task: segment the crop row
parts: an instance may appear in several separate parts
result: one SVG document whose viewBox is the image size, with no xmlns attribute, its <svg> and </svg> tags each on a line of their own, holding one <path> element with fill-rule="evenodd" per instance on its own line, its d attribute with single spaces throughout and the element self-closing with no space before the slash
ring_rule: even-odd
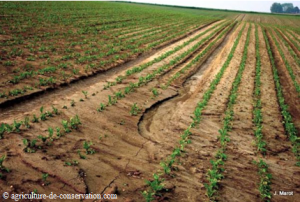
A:
<svg viewBox="0 0 300 202">
<path fill-rule="evenodd" d="M 286 31 L 296 40 L 300 43 L 300 40 L 292 31 L 288 30 Z"/>
<path fill-rule="evenodd" d="M 139 77 L 139 81 L 135 83 L 131 83 L 127 86 L 125 88 L 123 92 L 121 91 L 116 92 L 114 96 L 113 97 L 109 95 L 109 99 L 108 104 L 106 104 L 100 103 L 100 108 L 98 108 L 98 111 L 102 111 L 101 108 L 111 105 L 113 105 L 118 101 L 116 100 L 121 99 L 124 97 L 128 94 L 134 91 L 134 89 L 146 84 L 151 81 L 156 77 L 161 74 L 165 71 L 167 71 L 171 69 L 191 54 L 198 50 L 205 41 L 211 39 L 217 33 L 224 29 L 224 26 L 228 26 L 225 24 L 214 31 L 211 35 L 200 41 L 191 48 L 186 51 L 180 55 L 173 59 L 167 64 L 163 65 L 152 72 L 143 77 L 143 76 Z M 229 30 L 229 27 L 222 32 L 222 36 L 223 35 Z M 114 84 L 110 84 L 110 86 L 112 85 L 116 85 Z"/>
<path fill-rule="evenodd" d="M 263 140 L 262 127 L 263 118 L 262 115 L 261 92 L 260 85 L 261 87 L 261 78 L 260 80 L 261 72 L 261 62 L 259 46 L 259 42 L 257 25 L 255 25 L 255 35 L 256 63 L 256 70 L 254 92 L 254 98 L 253 121 L 255 125 L 254 136 L 255 134 L 256 139 L 256 143 L 258 151 L 262 153 L 264 156 L 266 153 L 266 142 Z"/>
<path fill-rule="evenodd" d="M 49 73 L 55 73 L 58 69 L 62 69 L 61 74 L 63 80 L 64 80 L 71 76 L 65 74 L 66 67 L 70 66 L 65 63 L 63 65 L 59 65 L 58 68 L 54 66 L 45 68 L 37 71 L 36 72 L 32 71 L 26 71 L 21 73 L 17 76 L 13 77 L 10 81 L 11 83 L 15 84 L 19 82 L 19 81 L 30 77 L 30 78 L 34 75 L 38 75 L 47 73 L 49 76 Z M 142 51 L 148 50 L 159 44 L 171 39 L 179 35 L 185 34 L 186 30 L 183 31 L 175 34 L 170 36 L 171 37 L 164 38 L 151 44 Z M 119 59 L 119 57 L 113 57 L 113 58 L 106 61 L 101 61 L 98 65 L 94 65 L 90 64 L 88 67 L 93 69 L 102 67 L 106 65 L 111 64 L 115 61 Z M 39 82 L 37 85 L 41 86 L 45 86 L 55 84 L 54 78 L 51 77 L 47 79 L 39 78 Z M 99 58 L 97 57 L 93 57 L 93 58 L 86 56 L 84 57 L 86 57 L 88 61 L 92 62 L 94 60 Z M 10 92 L 8 95 L 3 92 L 1 93 L 2 97 L 6 97 L 10 96 Z M 73 75 L 78 74 L 78 70 L 74 69 L 72 71 Z M 20 90 L 18 92 L 15 96 L 19 94 L 23 94 L 24 92 Z M 129 57 L 130 55 L 125 53 L 125 57 Z M 127 58 L 123 58 L 120 56 L 123 60 Z"/>
<path fill-rule="evenodd" d="M 196 127 L 200 122 L 201 117 L 201 113 L 204 108 L 207 104 L 211 96 L 217 85 L 220 81 L 223 75 L 225 70 L 228 66 L 232 58 L 243 32 L 245 25 L 241 29 L 227 58 L 221 69 L 214 79 L 210 85 L 208 90 L 204 93 L 202 101 L 198 103 L 196 108 L 194 112 L 194 117 L 192 122 L 189 126 L 183 133 L 180 137 L 179 146 L 175 147 L 171 155 L 169 156 L 163 161 L 160 164 L 163 168 L 164 174 L 170 174 L 173 169 L 173 164 L 175 163 L 176 157 L 179 157 L 184 150 L 185 146 L 191 142 L 188 136 L 192 135 L 191 129 Z M 152 201 L 158 196 L 160 191 L 162 190 L 164 186 L 163 182 L 165 179 L 161 177 L 163 173 L 154 173 L 153 176 L 154 180 L 146 182 L 150 189 L 143 191 L 143 195 L 146 201 Z"/>
<path fill-rule="evenodd" d="M 269 32 L 273 40 L 274 41 L 277 48 L 282 59 L 283 60 L 287 70 L 288 70 L 290 76 L 292 80 L 295 87 L 296 91 L 298 94 L 299 97 L 300 95 L 300 86 L 296 80 L 296 77 L 291 66 L 290 65 L 283 52 L 277 40 L 271 31 Z"/>
<path fill-rule="evenodd" d="M 241 62 L 236 76 L 233 82 L 232 87 L 229 98 L 229 100 L 223 121 L 223 127 L 219 131 L 220 135 L 218 138 L 220 142 L 221 148 L 217 152 L 215 156 L 215 160 L 211 160 L 212 168 L 208 170 L 207 174 L 208 184 L 204 184 L 207 191 L 207 195 L 211 201 L 216 201 L 216 193 L 219 187 L 220 180 L 224 178 L 223 174 L 224 170 L 223 166 L 227 158 L 226 152 L 227 144 L 230 141 L 229 134 L 232 128 L 232 122 L 234 118 L 234 111 L 233 107 L 236 102 L 237 97 L 237 93 L 242 77 L 242 75 L 246 65 L 248 50 L 249 40 L 250 42 L 251 24 L 247 31 L 247 35 Z"/>
<path fill-rule="evenodd" d="M 285 35 L 292 44 L 296 46 L 297 50 L 300 51 L 300 45 L 288 34 L 289 32 L 285 30 L 280 29 L 282 30 L 280 31 L 286 34 Z"/>
<path fill-rule="evenodd" d="M 166 87 L 168 87 L 172 82 L 178 78 L 183 74 L 185 73 L 185 71 L 189 69 L 203 58 L 209 51 L 218 41 L 220 39 L 236 24 L 233 23 L 223 31 L 222 32 L 220 35 L 218 35 L 214 41 L 210 42 L 208 46 L 198 55 L 188 64 L 174 75 L 167 81 Z M 210 38 L 213 36 L 211 35 L 206 38 Z"/>
<path fill-rule="evenodd" d="M 107 89 L 111 87 L 109 86 L 113 86 L 117 84 L 118 83 L 120 83 L 129 76 L 134 74 L 137 73 L 141 72 L 150 66 L 163 60 L 164 59 L 177 52 L 188 45 L 202 36 L 206 34 L 217 27 L 221 25 L 223 27 L 224 25 L 225 27 L 227 23 L 222 23 L 214 26 L 201 33 L 189 40 L 171 50 L 156 58 L 146 63 L 136 67 L 134 67 L 126 71 L 126 75 L 122 75 L 118 77 L 117 77 L 115 82 L 107 82 L 107 83 L 104 87 L 104 89 Z"/>
<path fill-rule="evenodd" d="M 300 166 L 300 140 L 298 136 L 296 135 L 298 134 L 293 122 L 292 117 L 288 110 L 288 106 L 285 101 L 284 94 L 283 96 L 283 91 L 278 73 L 278 71 L 276 67 L 275 62 L 269 42 L 267 35 L 265 30 L 263 28 L 263 33 L 266 45 L 267 45 L 267 49 L 272 67 L 274 80 L 275 84 L 277 97 L 284 122 L 283 122 L 285 130 L 293 146 L 292 150 L 295 155 L 298 162 L 297 161 L 297 166 Z"/>
<path fill-rule="evenodd" d="M 290 46 L 286 40 L 277 29 L 274 29 L 274 30 L 277 35 L 288 49 L 289 52 L 294 59 L 300 68 L 300 60 L 294 51 Z"/>
<path fill-rule="evenodd" d="M 23 124 L 24 128 L 28 129 L 32 126 L 30 126 L 30 120 L 32 123 L 36 123 L 40 121 L 45 121 L 49 118 L 47 117 L 52 117 L 55 115 L 59 115 L 60 113 L 56 107 L 52 106 L 52 111 L 44 111 L 44 107 L 42 106 L 40 109 L 40 116 L 38 116 L 38 117 L 34 114 L 31 120 L 30 119 L 27 115 L 23 121 L 18 121 L 14 120 L 13 124 L 1 123 L 0 128 L 0 139 L 2 139 L 5 133 L 10 134 L 8 133 L 15 132 L 20 132 L 22 126 Z"/>
<path fill-rule="evenodd" d="M 255 126 L 254 133 L 254 134 L 256 138 L 256 145 L 259 152 L 263 155 L 265 155 L 267 151 L 266 147 L 267 143 L 263 140 L 262 127 L 263 119 L 262 115 L 261 92 L 261 78 L 260 80 L 261 72 L 261 62 L 259 42 L 258 31 L 257 24 L 255 24 L 255 32 L 256 66 L 256 70 L 254 92 L 254 98 L 253 121 Z M 271 190 L 271 186 L 270 188 L 272 176 L 268 171 L 268 166 L 266 162 L 263 160 L 261 158 L 259 162 L 254 162 L 258 167 L 260 180 L 259 187 L 260 195 L 262 200 L 264 201 L 268 201 L 272 197 Z"/>
</svg>

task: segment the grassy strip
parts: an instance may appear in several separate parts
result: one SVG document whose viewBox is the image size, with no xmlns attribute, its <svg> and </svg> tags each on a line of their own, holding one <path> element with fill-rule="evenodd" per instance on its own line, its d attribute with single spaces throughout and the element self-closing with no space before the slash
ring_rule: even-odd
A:
<svg viewBox="0 0 300 202">
<path fill-rule="evenodd" d="M 285 99 L 284 99 L 282 86 L 281 86 L 277 68 L 276 67 L 275 62 L 266 33 L 264 29 L 263 28 L 263 33 L 269 56 L 272 67 L 274 80 L 277 94 L 277 97 L 284 122 L 283 122 L 285 130 L 293 146 L 292 150 L 296 157 L 297 161 L 296 165 L 300 167 L 300 140 L 298 136 L 297 138 L 297 134 L 298 134 L 293 122 L 292 117 L 288 110 L 288 106 L 285 102 Z"/>
<path fill-rule="evenodd" d="M 159 62 L 173 54 L 180 50 L 191 43 L 207 33 L 212 30 L 221 25 L 219 24 L 218 24 L 203 32 L 201 33 L 191 39 L 179 46 L 178 46 L 171 50 L 156 58 L 151 61 L 136 67 L 134 67 L 126 71 L 126 75 L 124 75 L 117 77 L 115 82 L 106 82 L 108 83 L 104 86 L 104 90 L 105 89 L 111 88 L 110 87 L 122 82 L 123 80 L 129 76 L 142 71 L 152 65 Z M 222 27 L 226 25 L 228 23 L 221 23 Z"/>
<path fill-rule="evenodd" d="M 217 138 L 220 140 L 221 148 L 217 152 L 215 156 L 215 160 L 211 160 L 212 168 L 208 170 L 207 174 L 207 178 L 209 183 L 204 185 L 207 191 L 207 195 L 211 201 L 216 201 L 216 194 L 220 180 L 224 178 L 223 174 L 224 170 L 223 165 L 227 158 L 226 152 L 227 144 L 230 141 L 228 132 L 232 130 L 232 123 L 234 116 L 234 112 L 233 107 L 236 101 L 237 97 L 237 93 L 242 77 L 243 72 L 245 68 L 247 58 L 248 48 L 249 43 L 250 39 L 251 25 L 248 29 L 246 41 L 244 48 L 242 59 L 240 64 L 238 72 L 232 85 L 231 93 L 230 93 L 228 106 L 227 107 L 223 121 L 223 128 L 219 130 L 220 136 Z"/>
<path fill-rule="evenodd" d="M 261 152 L 264 156 L 266 153 L 266 143 L 263 139 L 262 128 L 262 119 L 261 92 L 261 88 L 260 90 L 261 82 L 260 78 L 261 72 L 261 61 L 259 47 L 259 41 L 257 25 L 256 23 L 255 28 L 255 39 L 256 59 L 256 74 L 255 78 L 254 103 L 254 107 L 253 114 L 254 118 L 253 121 L 255 125 L 255 128 L 254 133 L 257 139 L 256 144 L 259 152 Z"/>
<path fill-rule="evenodd" d="M 170 174 L 173 164 L 175 163 L 176 157 L 180 156 L 182 151 L 184 151 L 185 146 L 190 143 L 189 137 L 191 134 L 190 129 L 194 128 L 200 122 L 201 112 L 207 104 L 213 92 L 218 84 L 226 69 L 229 65 L 235 51 L 242 35 L 245 25 L 240 31 L 228 56 L 220 71 L 210 85 L 209 89 L 205 93 L 201 102 L 199 102 L 194 112 L 195 116 L 192 123 L 190 125 L 182 134 L 179 142 L 180 144 L 179 146 L 175 147 L 171 155 L 167 156 L 165 160 L 160 163 L 163 169 L 165 174 Z M 160 191 L 162 190 L 164 186 L 163 184 L 164 178 L 160 177 L 163 173 L 159 172 L 153 174 L 153 181 L 146 181 L 146 183 L 149 187 L 149 189 L 144 191 L 143 195 L 147 202 L 154 200 L 156 196 L 158 196 Z"/>
<path fill-rule="evenodd" d="M 300 97 L 300 86 L 296 80 L 296 78 L 294 74 L 293 70 L 289 63 L 285 57 L 285 56 L 280 46 L 280 45 L 275 37 L 271 31 L 269 32 L 273 40 L 274 41 L 276 46 L 287 69 L 292 80 L 297 92 L 299 97 Z"/>
</svg>

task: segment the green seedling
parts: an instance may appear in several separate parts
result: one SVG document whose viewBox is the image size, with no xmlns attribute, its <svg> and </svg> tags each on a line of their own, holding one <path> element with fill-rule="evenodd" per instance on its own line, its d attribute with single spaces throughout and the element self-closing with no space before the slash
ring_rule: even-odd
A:
<svg viewBox="0 0 300 202">
<path fill-rule="evenodd" d="M 79 154 L 80 159 L 86 159 L 86 156 L 82 155 L 80 151 L 81 150 L 77 150 L 78 156 Z"/>
<path fill-rule="evenodd" d="M 43 105 L 40 109 L 41 114 L 40 117 L 41 120 L 44 121 L 47 119 L 46 116 L 47 118 L 46 113 L 43 112 L 44 108 Z"/>
<path fill-rule="evenodd" d="M 154 97 L 157 97 L 159 94 L 158 90 L 155 88 L 153 88 L 152 91 Z"/>
<path fill-rule="evenodd" d="M 44 183 L 43 182 L 43 186 L 47 186 L 51 183 L 48 181 L 47 180 L 49 176 L 49 174 L 47 173 L 43 173 L 42 175 L 42 179 Z"/>
<path fill-rule="evenodd" d="M 78 126 L 81 125 L 81 122 L 77 114 L 76 116 L 70 119 L 70 125 L 72 129 L 74 129 L 78 130 Z"/>
<path fill-rule="evenodd" d="M 20 128 L 22 124 L 22 122 L 17 122 L 15 119 L 13 123 L 13 128 L 15 129 L 12 129 L 16 132 L 20 132 Z"/>
<path fill-rule="evenodd" d="M 38 117 L 36 117 L 35 113 L 33 116 L 32 122 L 34 123 L 38 123 L 39 121 Z"/>
<path fill-rule="evenodd" d="M 102 103 L 100 103 L 100 107 L 98 108 L 97 109 L 98 112 L 103 112 L 101 111 L 105 110 L 106 105 Z"/>
<path fill-rule="evenodd" d="M 61 132 L 61 128 L 57 127 L 56 128 L 56 134 L 58 138 L 62 136 L 64 134 Z"/>
<path fill-rule="evenodd" d="M 1 123 L 0 128 L 0 139 L 2 139 L 5 131 L 6 131 L 6 128 L 4 123 Z"/>
<path fill-rule="evenodd" d="M 59 115 L 59 112 L 57 108 L 55 108 L 52 104 L 52 109 L 54 114 L 57 115 Z"/>
<path fill-rule="evenodd" d="M 53 114 L 51 112 L 47 111 L 45 113 L 46 117 L 53 117 Z"/>
<path fill-rule="evenodd" d="M 24 152 L 29 153 L 35 153 L 36 151 L 35 149 L 37 140 L 35 139 L 34 139 L 31 141 L 27 139 L 23 139 L 23 143 L 25 147 L 24 150 Z"/>
<path fill-rule="evenodd" d="M 70 127 L 69 129 L 69 124 L 67 120 L 63 120 L 62 123 L 62 124 L 64 128 L 65 133 L 70 133 L 71 131 Z"/>
<path fill-rule="evenodd" d="M 75 105 L 75 101 L 73 99 L 71 102 L 71 107 L 74 107 Z"/>
<path fill-rule="evenodd" d="M 113 105 L 117 103 L 117 99 L 116 98 L 112 98 L 109 94 L 108 97 L 109 100 L 108 103 L 109 105 Z"/>
<path fill-rule="evenodd" d="M 12 126 L 14 125 L 7 124 L 3 124 L 5 125 L 5 129 L 7 133 L 9 133 L 13 132 L 14 127 Z"/>
<path fill-rule="evenodd" d="M 23 123 L 25 124 L 23 125 L 27 128 L 30 128 L 29 119 L 29 118 L 30 117 L 26 116 Z"/>
<path fill-rule="evenodd" d="M 6 155 L 2 155 L 2 157 L 0 159 L 0 170 L 6 172 L 10 172 L 10 170 L 3 165 L 4 160 L 6 159 Z"/>
<path fill-rule="evenodd" d="M 48 138 L 49 137 L 45 136 L 40 135 L 39 134 L 38 139 L 41 139 L 44 144 L 45 144 Z"/>
<path fill-rule="evenodd" d="M 83 146 L 83 147 L 86 151 L 86 154 L 94 154 L 96 151 L 92 148 L 90 147 L 94 144 L 91 142 L 84 141 Z"/>
<path fill-rule="evenodd" d="M 137 103 L 134 103 L 132 107 L 131 108 L 130 113 L 132 116 L 136 116 L 140 111 L 140 110 L 137 105 Z"/>
<path fill-rule="evenodd" d="M 84 93 L 85 99 L 87 99 L 87 96 L 88 92 L 86 91 L 82 91 L 83 95 Z"/>
</svg>

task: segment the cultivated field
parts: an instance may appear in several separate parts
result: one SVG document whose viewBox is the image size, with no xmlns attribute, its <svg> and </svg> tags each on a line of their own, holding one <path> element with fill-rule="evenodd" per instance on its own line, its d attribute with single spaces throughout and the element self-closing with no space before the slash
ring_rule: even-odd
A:
<svg viewBox="0 0 300 202">
<path fill-rule="evenodd" d="M 181 8 L 109 2 L 0 2 L 0 76 L 0 193 L 20 194 L 24 193 L 55 194 L 118 194 L 118 200 L 79 200 L 84 201 L 124 201 L 129 202 L 152 201 L 228 201 L 232 202 L 249 201 L 300 201 L 300 16 L 276 15 Z"/>
</svg>

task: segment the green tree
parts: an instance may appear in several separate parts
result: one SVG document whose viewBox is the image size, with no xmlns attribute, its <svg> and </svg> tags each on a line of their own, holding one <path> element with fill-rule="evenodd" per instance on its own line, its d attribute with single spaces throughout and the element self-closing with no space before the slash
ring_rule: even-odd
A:
<svg viewBox="0 0 300 202">
<path fill-rule="evenodd" d="M 279 3 L 273 3 L 270 9 L 272 13 L 283 13 L 283 9 L 281 4 Z"/>
<path fill-rule="evenodd" d="M 285 13 L 289 13 L 293 12 L 294 7 L 292 3 L 285 3 L 281 4 L 283 12 Z"/>
<path fill-rule="evenodd" d="M 296 7 L 298 6 L 294 7 L 293 12 L 295 13 L 299 13 L 300 11 L 298 7 Z"/>
</svg>

